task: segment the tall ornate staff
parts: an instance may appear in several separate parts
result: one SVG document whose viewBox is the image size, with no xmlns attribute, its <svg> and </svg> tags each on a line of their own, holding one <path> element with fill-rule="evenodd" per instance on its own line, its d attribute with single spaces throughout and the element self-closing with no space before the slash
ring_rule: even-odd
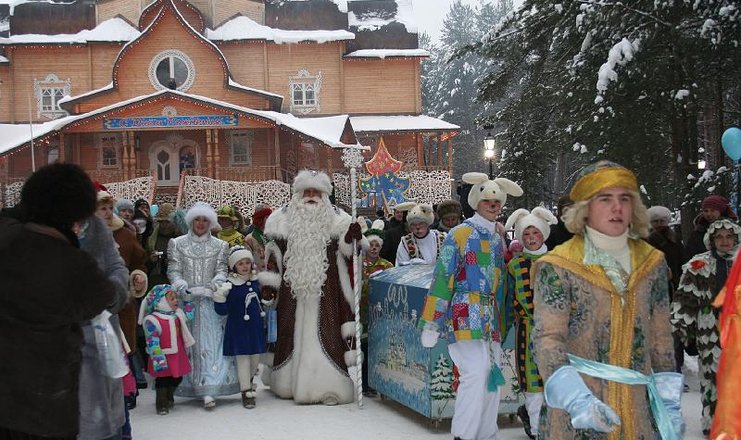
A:
<svg viewBox="0 0 741 440">
<path fill-rule="evenodd" d="M 362 365 L 361 335 L 362 331 L 360 319 L 361 284 L 361 275 L 359 269 L 359 252 L 356 240 L 353 240 L 354 307 L 355 324 L 356 358 L 356 389 L 357 403 L 359 408 L 363 408 L 362 379 L 363 372 Z M 360 148 L 353 146 L 349 146 L 344 149 L 342 156 L 343 163 L 350 169 L 350 180 L 351 214 L 353 223 L 357 221 L 357 169 L 361 167 L 364 161 Z"/>
</svg>

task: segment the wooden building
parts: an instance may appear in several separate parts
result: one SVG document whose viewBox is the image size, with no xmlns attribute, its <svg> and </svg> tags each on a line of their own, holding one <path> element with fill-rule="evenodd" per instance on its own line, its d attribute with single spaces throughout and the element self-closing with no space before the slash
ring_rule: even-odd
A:
<svg viewBox="0 0 741 440">
<path fill-rule="evenodd" d="M 159 191 L 171 193 L 184 173 L 226 180 L 247 181 L 272 179 L 288 181 L 303 167 L 332 171 L 342 167 L 341 149 L 350 145 L 368 146 L 368 159 L 383 140 L 391 153 L 416 169 L 450 169 L 453 139 L 459 127 L 421 114 L 420 64 L 429 54 L 419 48 L 410 0 L 307 0 L 82 0 L 61 2 L 29 0 L 0 5 L 0 31 L 7 36 L 0 39 L 0 181 L 4 184 L 26 178 L 34 168 L 56 160 L 78 163 L 95 178 L 110 183 L 153 174 Z"/>
</svg>

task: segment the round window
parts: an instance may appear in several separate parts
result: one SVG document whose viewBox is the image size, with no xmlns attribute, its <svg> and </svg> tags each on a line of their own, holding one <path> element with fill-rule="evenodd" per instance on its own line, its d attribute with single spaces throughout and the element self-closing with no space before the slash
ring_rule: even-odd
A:
<svg viewBox="0 0 741 440">
<path fill-rule="evenodd" d="M 181 91 L 187 91 L 193 84 L 195 77 L 195 69 L 193 63 L 183 52 L 176 50 L 168 50 L 157 55 L 150 64 L 149 73 L 150 81 L 157 90 L 170 89 L 175 89 Z"/>
</svg>

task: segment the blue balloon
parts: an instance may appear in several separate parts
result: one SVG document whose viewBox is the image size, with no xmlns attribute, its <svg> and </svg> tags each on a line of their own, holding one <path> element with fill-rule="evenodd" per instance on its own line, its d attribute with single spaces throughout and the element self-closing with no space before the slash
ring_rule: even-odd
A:
<svg viewBox="0 0 741 440">
<path fill-rule="evenodd" d="M 157 215 L 159 208 L 160 207 L 156 204 L 154 204 L 150 206 L 150 215 L 153 217 Z"/>
<path fill-rule="evenodd" d="M 737 127 L 733 127 L 726 129 L 722 136 L 721 141 L 722 146 L 726 154 L 734 161 L 738 161 L 741 157 L 741 130 Z"/>
</svg>

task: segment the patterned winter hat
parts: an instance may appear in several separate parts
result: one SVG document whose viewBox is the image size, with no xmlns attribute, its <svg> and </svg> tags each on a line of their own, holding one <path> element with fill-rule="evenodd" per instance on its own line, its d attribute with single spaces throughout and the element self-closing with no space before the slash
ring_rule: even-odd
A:
<svg viewBox="0 0 741 440">
<path fill-rule="evenodd" d="M 160 284 L 152 287 L 152 288 L 147 294 L 141 304 L 139 312 L 138 322 L 141 324 L 143 321 L 145 316 L 150 314 L 158 310 L 158 305 L 168 292 L 176 293 L 172 286 L 169 284 Z"/>
</svg>

